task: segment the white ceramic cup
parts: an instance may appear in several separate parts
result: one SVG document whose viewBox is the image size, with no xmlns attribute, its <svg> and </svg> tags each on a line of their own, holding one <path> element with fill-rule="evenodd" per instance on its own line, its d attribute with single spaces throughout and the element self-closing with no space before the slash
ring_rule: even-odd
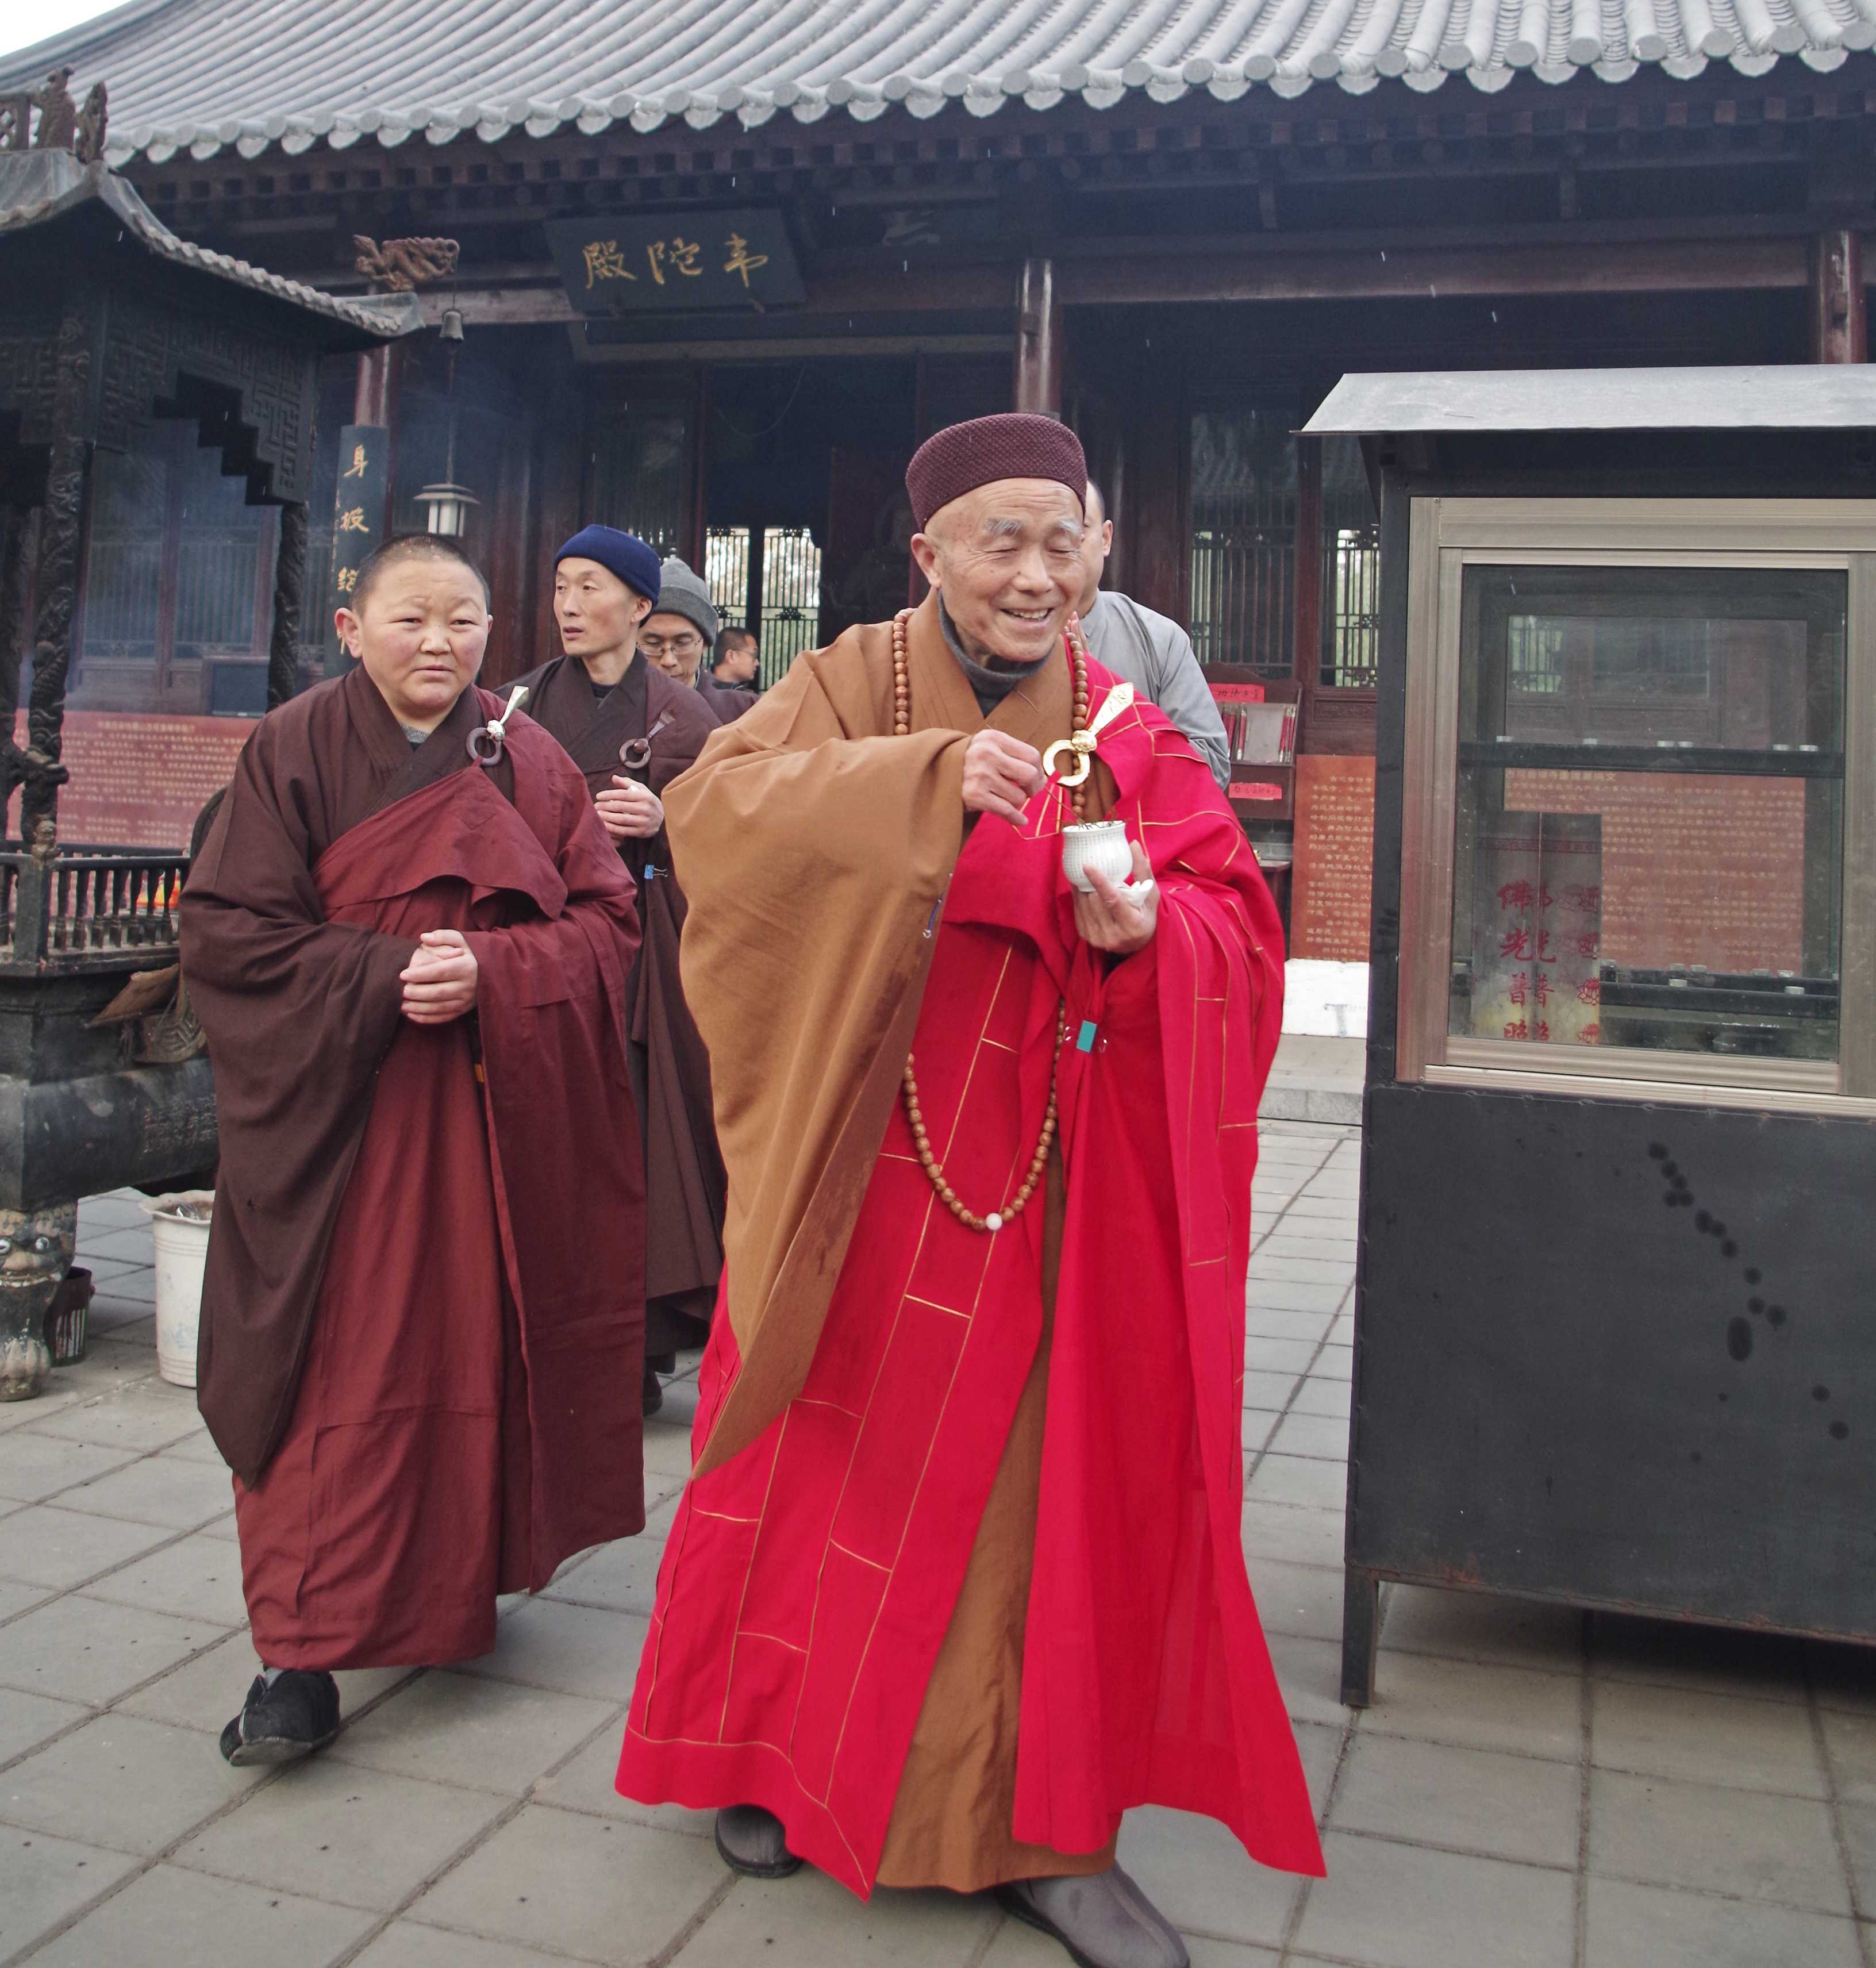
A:
<svg viewBox="0 0 1876 1968">
<path fill-rule="evenodd" d="M 1071 886 L 1086 894 L 1095 891 L 1088 871 L 1097 869 L 1117 885 L 1126 885 L 1133 872 L 1132 853 L 1124 822 L 1109 821 L 1069 825 L 1063 829 L 1063 856 L 1064 872 Z"/>
</svg>

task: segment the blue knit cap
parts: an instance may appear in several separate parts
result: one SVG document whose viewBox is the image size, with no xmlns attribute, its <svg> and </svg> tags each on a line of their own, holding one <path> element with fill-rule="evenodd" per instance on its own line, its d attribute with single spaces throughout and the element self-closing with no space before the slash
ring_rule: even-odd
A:
<svg viewBox="0 0 1876 1968">
<path fill-rule="evenodd" d="M 655 604 L 661 592 L 660 558 L 655 549 L 632 533 L 600 525 L 589 525 L 564 542 L 555 555 L 555 565 L 570 557 L 590 559 L 606 568 L 626 584 Z"/>
</svg>

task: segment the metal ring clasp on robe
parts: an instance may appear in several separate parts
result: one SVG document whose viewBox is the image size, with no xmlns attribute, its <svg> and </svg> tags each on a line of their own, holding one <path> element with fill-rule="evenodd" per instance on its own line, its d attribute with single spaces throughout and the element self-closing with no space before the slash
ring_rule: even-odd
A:
<svg viewBox="0 0 1876 1968">
<path fill-rule="evenodd" d="M 466 742 L 468 754 L 475 762 L 486 769 L 493 769 L 505 754 L 505 724 L 530 694 L 527 687 L 516 685 L 512 691 L 507 704 L 499 718 L 491 720 L 471 731 Z"/>
<path fill-rule="evenodd" d="M 1098 746 L 1098 734 L 1134 703 L 1136 694 L 1131 682 L 1121 681 L 1112 687 L 1086 727 L 1074 731 L 1069 737 L 1053 741 L 1045 750 L 1042 761 L 1045 775 L 1056 778 L 1059 785 L 1071 788 L 1080 786 L 1088 778 Z M 1073 763 L 1059 771 L 1056 762 L 1064 752 L 1073 754 Z"/>
</svg>

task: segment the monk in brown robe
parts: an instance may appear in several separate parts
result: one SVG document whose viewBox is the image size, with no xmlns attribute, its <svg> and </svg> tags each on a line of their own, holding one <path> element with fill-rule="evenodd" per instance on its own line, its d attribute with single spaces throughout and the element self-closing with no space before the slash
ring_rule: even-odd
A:
<svg viewBox="0 0 1876 1968">
<path fill-rule="evenodd" d="M 283 1762 L 323 1746 L 339 1727 L 335 1669 L 457 1661 L 493 1646 L 496 1594 L 542 1587 L 568 1555 L 643 1527 L 641 1435 L 642 1182 L 621 1007 L 638 940 L 632 887 L 574 767 L 548 734 L 474 685 L 490 629 L 483 578 L 451 540 L 396 539 L 367 558 L 338 629 L 361 666 L 268 714 L 247 743 L 182 901 L 182 957 L 214 1062 L 222 1156 L 202 1307 L 199 1402 L 234 1478 L 245 1594 L 261 1672 L 221 1742 L 231 1763 Z"/>
<path fill-rule="evenodd" d="M 757 699 L 751 692 L 720 681 L 703 668 L 723 633 L 720 613 L 711 599 L 707 584 L 680 558 L 671 555 L 661 564 L 660 590 L 656 605 L 640 630 L 640 649 L 666 674 L 700 696 L 718 723 L 731 723 L 752 707 Z"/>
<path fill-rule="evenodd" d="M 716 1808 L 719 1851 L 742 1874 L 776 1879 L 810 1862 L 862 1895 L 880 1885 L 996 1892 L 1012 1914 L 1060 1939 L 1081 1968 L 1188 1968 L 1182 1939 L 1114 1860 L 1123 1814 L 1150 1802 L 1217 1817 L 1266 1865 L 1321 1871 L 1309 1798 L 1252 1597 L 1241 1547 L 1241 1395 L 1257 1103 L 1281 1026 L 1282 932 L 1255 861 L 1215 780 L 1163 714 L 1089 658 L 1072 614 L 1082 583 L 1085 461 L 1074 434 L 1049 418 L 980 419 L 930 439 L 908 470 L 925 603 L 807 654 L 668 792 L 673 840 L 693 898 L 683 969 L 710 1054 L 730 1193 L 724 1291 L 700 1373 L 694 1474 L 669 1536 L 621 1756 L 617 1786 L 639 1801 Z"/>
<path fill-rule="evenodd" d="M 660 596 L 661 569 L 655 550 L 632 534 L 594 525 L 569 539 L 555 557 L 555 612 L 564 653 L 520 680 L 529 690 L 529 714 L 560 741 L 584 775 L 598 817 L 636 883 L 645 940 L 627 985 L 633 1092 L 642 1128 L 647 1185 L 646 1354 L 642 1403 L 647 1415 L 662 1404 L 658 1373 L 673 1371 L 677 1351 L 704 1343 L 721 1267 L 725 1181 L 713 1122 L 707 1054 L 683 998 L 678 963 L 685 900 L 673 876 L 660 795 L 694 760 L 718 721 L 703 698 L 639 653 L 636 638 Z"/>
</svg>

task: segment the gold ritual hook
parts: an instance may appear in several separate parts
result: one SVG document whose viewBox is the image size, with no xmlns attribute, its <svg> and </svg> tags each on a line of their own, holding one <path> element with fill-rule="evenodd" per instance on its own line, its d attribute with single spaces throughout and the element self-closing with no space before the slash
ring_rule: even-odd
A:
<svg viewBox="0 0 1876 1968">
<path fill-rule="evenodd" d="M 1043 761 L 1045 774 L 1052 777 L 1059 774 L 1056 760 L 1065 750 L 1075 755 L 1072 764 L 1059 772 L 1059 783 L 1065 788 L 1077 788 L 1087 779 L 1098 746 L 1098 736 L 1108 726 L 1134 704 L 1136 692 L 1131 682 L 1124 681 L 1115 684 L 1088 725 L 1068 738 L 1055 741 L 1045 750 Z"/>
</svg>

